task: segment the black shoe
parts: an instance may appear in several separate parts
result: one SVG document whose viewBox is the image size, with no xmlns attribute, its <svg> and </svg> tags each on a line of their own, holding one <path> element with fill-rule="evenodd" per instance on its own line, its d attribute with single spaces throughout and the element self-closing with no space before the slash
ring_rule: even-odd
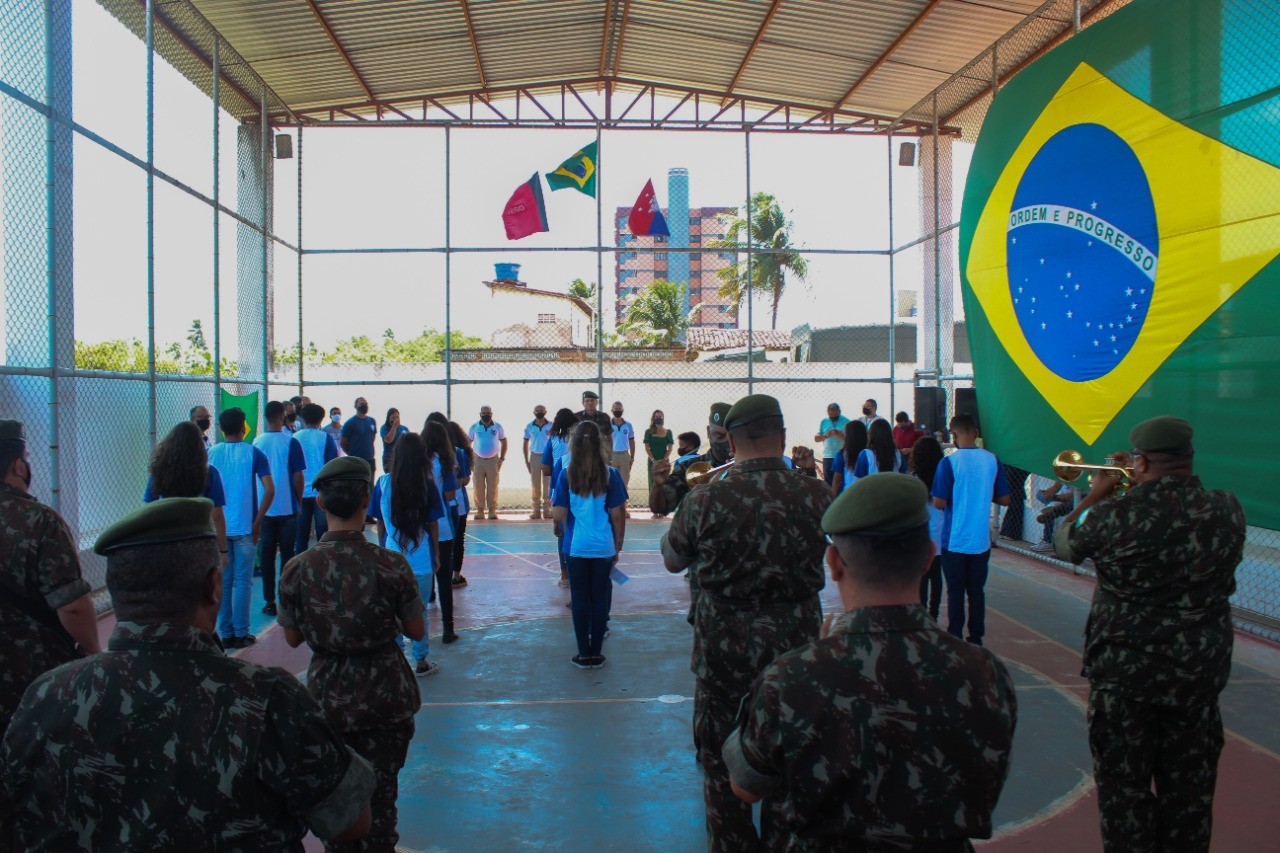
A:
<svg viewBox="0 0 1280 853">
<path fill-rule="evenodd" d="M 459 635 L 452 630 L 447 630 L 442 637 L 442 643 L 447 644 L 451 644 L 460 639 Z"/>
<path fill-rule="evenodd" d="M 454 573 L 452 580 L 452 586 L 456 588 L 467 586 L 468 582 L 466 578 L 460 573 Z"/>
<path fill-rule="evenodd" d="M 246 648 L 256 643 L 256 636 L 249 634 L 231 638 L 228 642 L 224 643 L 224 647 L 228 649 L 241 649 Z"/>
<path fill-rule="evenodd" d="M 592 665 L 593 658 L 576 655 L 571 659 L 571 663 L 579 669 L 589 669 Z"/>
<path fill-rule="evenodd" d="M 275 602 L 268 602 L 262 609 L 262 613 L 266 615 L 276 616 L 278 612 Z"/>
<path fill-rule="evenodd" d="M 593 668 L 600 668 L 604 666 L 607 658 L 601 655 L 590 658 L 591 666 Z"/>
</svg>

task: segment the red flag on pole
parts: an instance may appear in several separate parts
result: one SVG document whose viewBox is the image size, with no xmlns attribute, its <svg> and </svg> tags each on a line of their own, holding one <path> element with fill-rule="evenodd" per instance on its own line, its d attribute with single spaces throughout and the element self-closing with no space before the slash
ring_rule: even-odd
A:
<svg viewBox="0 0 1280 853">
<path fill-rule="evenodd" d="M 630 213 L 628 223 L 632 234 L 636 236 L 669 235 L 669 230 L 665 219 L 658 204 L 652 180 L 648 180 Z"/>
<path fill-rule="evenodd" d="M 509 240 L 517 240 L 534 233 L 549 231 L 539 175 L 535 172 L 531 179 L 518 187 L 508 201 L 502 215 L 506 235 Z"/>
</svg>

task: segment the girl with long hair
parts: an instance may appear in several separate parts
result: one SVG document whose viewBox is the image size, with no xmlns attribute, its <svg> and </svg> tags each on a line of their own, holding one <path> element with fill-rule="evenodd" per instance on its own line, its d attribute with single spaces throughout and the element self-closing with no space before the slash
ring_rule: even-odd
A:
<svg viewBox="0 0 1280 853">
<path fill-rule="evenodd" d="M 451 585 L 456 588 L 466 586 L 468 582 L 461 571 L 466 545 L 465 533 L 469 516 L 470 506 L 467 490 L 471 478 L 474 455 L 469 438 L 465 430 L 460 424 L 448 420 L 442 412 L 432 412 L 428 417 L 428 421 L 438 423 L 445 427 L 449 439 L 453 446 L 456 463 L 455 473 L 458 487 L 453 502 L 454 536 L 452 542 L 452 572 Z"/>
<path fill-rule="evenodd" d="M 935 546 L 935 556 L 928 570 L 921 580 L 920 587 L 921 605 L 927 607 L 935 622 L 939 616 L 943 582 L 941 568 L 941 538 L 945 511 L 934 507 L 932 499 L 928 499 L 930 534 Z M 943 457 L 942 447 L 933 436 L 925 436 L 918 439 L 912 448 L 911 459 L 914 474 L 931 492 L 936 471 Z"/>
<path fill-rule="evenodd" d="M 442 642 L 449 645 L 459 639 L 454 630 L 452 581 L 454 561 L 454 547 L 457 536 L 456 514 L 457 470 L 457 458 L 446 427 L 435 421 L 427 420 L 424 424 L 422 436 L 428 461 L 443 505 L 448 509 L 440 525 L 439 545 L 440 559 L 436 566 L 436 594 L 439 600 L 443 629 Z"/>
<path fill-rule="evenodd" d="M 405 556 L 416 578 L 420 593 L 425 600 L 430 592 L 440 559 L 438 538 L 441 521 L 445 516 L 445 505 L 439 494 L 423 441 L 419 435 L 408 433 L 398 438 L 396 451 L 392 458 L 391 470 L 378 480 L 371 497 L 369 513 L 377 519 L 379 536 L 387 549 Z M 423 677 L 438 673 L 439 665 L 428 659 L 430 641 L 424 634 L 423 639 L 413 641 L 412 648 L 416 675 Z"/>
<path fill-rule="evenodd" d="M 665 425 L 665 416 L 663 410 L 656 410 L 652 413 L 649 427 L 644 434 L 643 442 L 648 459 L 648 485 L 651 492 L 653 487 L 652 469 L 655 461 L 667 459 L 675 443 L 675 436 Z M 667 513 L 655 513 L 653 517 L 658 518 L 666 517 Z"/>
<path fill-rule="evenodd" d="M 837 452 L 832 463 L 835 470 L 832 482 L 833 491 L 838 496 L 856 480 L 855 468 L 857 460 L 868 445 L 868 431 L 866 426 L 861 420 L 851 420 L 845 427 L 843 449 Z"/>
<path fill-rule="evenodd" d="M 568 408 L 561 408 L 557 412 L 553 420 L 547 443 L 544 449 L 541 464 L 543 474 L 550 477 L 553 491 L 560 470 L 565 463 L 569 448 L 569 440 L 571 432 L 578 421 L 576 414 Z M 557 539 L 557 551 L 560 567 L 559 588 L 569 587 L 567 561 L 563 548 L 563 523 L 554 520 L 553 512 L 553 532 Z"/>
<path fill-rule="evenodd" d="M 601 652 L 609 614 L 611 571 L 623 546 L 627 492 L 619 472 L 608 465 L 607 451 L 598 428 L 593 422 L 583 422 L 574 427 L 569 446 L 569 462 L 553 486 L 553 518 L 564 526 L 562 551 L 566 552 L 574 630 L 578 652 L 571 660 L 574 665 L 583 669 L 603 666 L 606 660 Z"/>
<path fill-rule="evenodd" d="M 226 566 L 228 550 L 224 509 L 225 495 L 221 477 L 217 469 L 208 464 L 208 454 L 201 430 L 191 421 L 183 421 L 174 426 L 165 438 L 158 443 L 152 455 L 143 500 L 145 504 L 162 498 L 185 497 L 206 497 L 214 503 L 213 519 L 222 566 Z"/>
<path fill-rule="evenodd" d="M 401 423 L 400 413 L 397 408 L 392 407 L 387 410 L 386 417 L 380 429 L 380 434 L 383 445 L 382 461 L 384 472 L 390 472 L 392 460 L 398 440 L 402 436 L 408 433 L 409 429 Z"/>
<path fill-rule="evenodd" d="M 892 472 L 907 473 L 902 454 L 897 448 L 893 439 L 892 430 L 888 422 L 882 419 L 876 419 L 867 429 L 867 446 L 857 457 L 854 473 L 856 478 L 882 472 Z"/>
</svg>

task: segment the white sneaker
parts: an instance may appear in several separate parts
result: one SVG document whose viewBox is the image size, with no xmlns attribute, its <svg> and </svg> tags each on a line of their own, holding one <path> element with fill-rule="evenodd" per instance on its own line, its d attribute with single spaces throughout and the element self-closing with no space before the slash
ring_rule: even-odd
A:
<svg viewBox="0 0 1280 853">
<path fill-rule="evenodd" d="M 1054 553 L 1055 549 L 1053 544 L 1050 542 L 1045 542 L 1043 541 L 1031 546 L 1030 550 L 1036 553 L 1044 553 L 1042 554 Z"/>
</svg>

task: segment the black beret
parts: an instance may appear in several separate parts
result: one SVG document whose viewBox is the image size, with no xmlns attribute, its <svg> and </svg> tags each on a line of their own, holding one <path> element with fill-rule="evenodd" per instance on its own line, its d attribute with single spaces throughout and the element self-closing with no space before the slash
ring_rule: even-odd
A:
<svg viewBox="0 0 1280 853">
<path fill-rule="evenodd" d="M 367 461 L 362 458 L 354 456 L 343 456 L 334 459 L 325 464 L 315 476 L 312 481 L 313 488 L 320 489 L 331 482 L 342 481 L 362 481 L 368 484 L 372 478 L 372 470 Z"/>
<path fill-rule="evenodd" d="M 775 397 L 763 394 L 754 394 L 742 398 L 733 405 L 725 417 L 725 429 L 735 429 L 766 418 L 779 417 L 783 414 L 779 402 Z"/>
<path fill-rule="evenodd" d="M 589 390 L 582 393 L 582 399 L 599 399 L 599 395 L 594 391 Z"/>
</svg>

